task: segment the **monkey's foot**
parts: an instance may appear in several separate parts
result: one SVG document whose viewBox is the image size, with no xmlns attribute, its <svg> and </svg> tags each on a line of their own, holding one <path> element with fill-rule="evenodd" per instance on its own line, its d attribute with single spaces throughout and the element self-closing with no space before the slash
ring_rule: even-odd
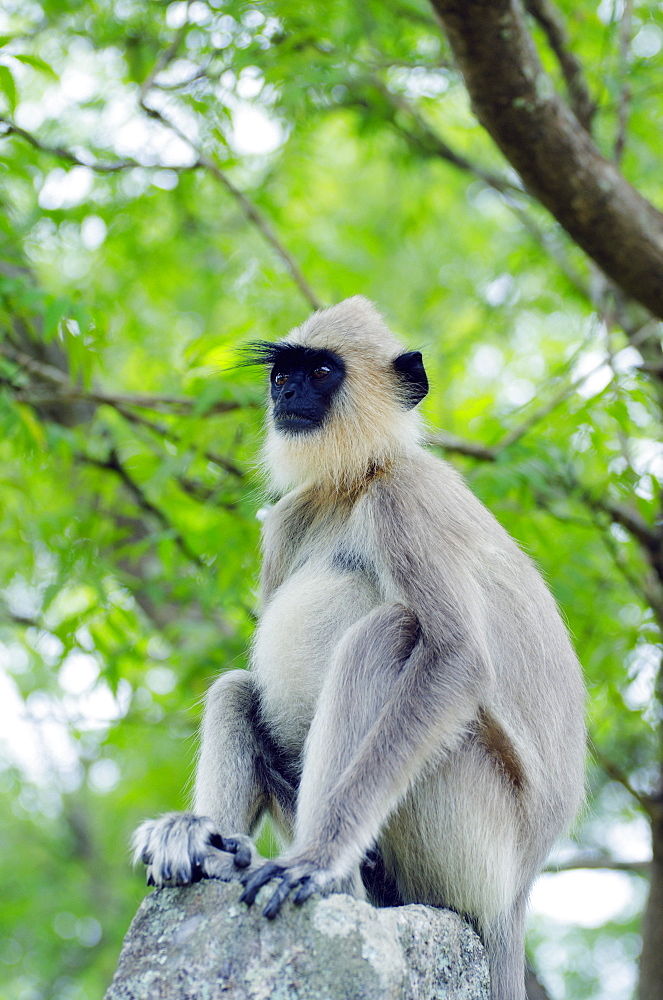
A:
<svg viewBox="0 0 663 1000">
<path fill-rule="evenodd" d="M 307 860 L 299 860 L 287 861 L 268 861 L 252 872 L 246 872 L 240 877 L 245 888 L 240 900 L 251 906 L 254 901 L 261 887 L 274 879 L 280 882 L 263 911 L 263 915 L 269 919 L 273 919 L 278 914 L 285 899 L 294 891 L 293 902 L 300 905 L 315 892 L 343 891 L 343 885 L 337 881 L 330 872 Z"/>
<path fill-rule="evenodd" d="M 188 885 L 206 877 L 229 881 L 237 879 L 243 870 L 245 874 L 253 870 L 260 859 L 250 839 L 244 835 L 222 836 L 209 818 L 187 813 L 170 812 L 156 819 L 146 821 L 137 828 L 132 838 L 133 864 L 142 861 L 147 867 L 147 885 L 162 886 Z"/>
</svg>

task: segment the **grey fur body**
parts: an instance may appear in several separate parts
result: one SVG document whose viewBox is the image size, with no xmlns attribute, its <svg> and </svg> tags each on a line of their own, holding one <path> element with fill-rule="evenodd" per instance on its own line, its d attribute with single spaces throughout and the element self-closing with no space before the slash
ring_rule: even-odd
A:
<svg viewBox="0 0 663 1000">
<path fill-rule="evenodd" d="M 203 874 L 233 877 L 233 859 L 251 878 L 262 869 L 281 880 L 273 914 L 292 887 L 350 887 L 377 903 L 414 902 L 450 907 L 473 918 L 488 948 L 493 1000 L 523 1000 L 523 925 L 527 894 L 556 837 L 568 827 L 582 800 L 584 743 L 583 688 L 578 664 L 554 601 L 534 566 L 450 466 L 420 447 L 417 415 L 398 407 L 392 383 L 377 403 L 376 423 L 400 425 L 381 451 L 378 428 L 353 439 L 352 458 L 336 430 L 362 407 L 365 373 L 350 364 L 341 398 L 333 403 L 329 425 L 296 441 L 269 428 L 267 461 L 282 489 L 291 487 L 268 515 L 264 525 L 263 608 L 254 643 L 250 670 L 223 674 L 210 690 L 204 720 L 193 816 L 172 814 L 143 824 L 135 836 L 136 854 L 147 860 L 154 883 L 187 882 Z M 399 347 L 365 299 L 352 299 L 314 316 L 296 333 L 303 343 L 331 347 L 346 360 L 356 357 L 385 383 Z M 246 840 L 268 809 L 291 846 L 268 869 Z M 208 841 L 212 830 L 235 838 L 221 851 Z M 365 860 L 377 846 L 380 872 L 373 880 Z"/>
</svg>

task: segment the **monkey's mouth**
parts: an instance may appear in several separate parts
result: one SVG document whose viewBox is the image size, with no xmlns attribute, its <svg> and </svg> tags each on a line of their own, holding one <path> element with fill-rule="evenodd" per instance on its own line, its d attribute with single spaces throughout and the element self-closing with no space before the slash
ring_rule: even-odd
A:
<svg viewBox="0 0 663 1000">
<path fill-rule="evenodd" d="M 274 413 L 274 421 L 275 427 L 278 431 L 286 433 L 303 433 L 314 430 L 319 424 L 318 420 L 302 413 L 288 412 Z"/>
</svg>

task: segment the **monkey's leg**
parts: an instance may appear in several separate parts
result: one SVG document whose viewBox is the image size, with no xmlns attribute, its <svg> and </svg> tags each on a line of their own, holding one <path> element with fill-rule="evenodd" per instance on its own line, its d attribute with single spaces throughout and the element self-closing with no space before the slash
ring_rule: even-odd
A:
<svg viewBox="0 0 663 1000">
<path fill-rule="evenodd" d="M 257 855 L 247 835 L 253 830 L 271 797 L 280 800 L 282 811 L 287 808 L 288 785 L 268 764 L 257 724 L 257 699 L 251 675 L 245 671 L 239 670 L 223 674 L 213 685 L 207 695 L 196 776 L 193 813 L 170 813 L 142 824 L 133 836 L 134 861 L 142 860 L 148 867 L 148 884 L 188 884 L 206 876 L 228 880 L 238 876 L 238 869 L 251 870 L 257 862 Z"/>
<path fill-rule="evenodd" d="M 243 898 L 250 904 L 261 886 L 274 877 L 282 881 L 264 912 L 266 916 L 274 916 L 291 890 L 296 889 L 295 902 L 301 902 L 317 888 L 344 877 L 357 866 L 413 780 L 435 753 L 452 743 L 477 712 L 478 695 L 472 678 L 456 664 L 457 658 L 471 656 L 458 639 L 458 651 L 431 649 L 422 635 L 417 617 L 401 603 L 380 607 L 350 628 L 337 648 L 324 685 L 306 743 L 293 846 L 284 857 L 271 862 L 243 881 L 247 884 Z"/>
<path fill-rule="evenodd" d="M 528 829 L 536 827 L 537 816 L 530 816 L 527 792 L 516 790 L 501 768 L 472 734 L 419 776 L 383 827 L 378 839 L 388 872 L 392 873 L 404 902 L 448 907 L 472 917 L 487 950 L 491 974 L 492 997 L 501 1000 L 524 1000 L 523 911 L 532 877 L 539 866 L 539 856 L 527 840 Z"/>
</svg>

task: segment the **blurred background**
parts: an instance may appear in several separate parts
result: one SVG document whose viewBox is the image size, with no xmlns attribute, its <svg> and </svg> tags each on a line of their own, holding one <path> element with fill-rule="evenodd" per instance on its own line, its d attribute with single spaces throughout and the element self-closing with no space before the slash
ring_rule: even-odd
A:
<svg viewBox="0 0 663 1000">
<path fill-rule="evenodd" d="M 539 564 L 566 617 L 587 675 L 591 740 L 587 808 L 534 890 L 527 951 L 551 1000 L 630 1000 L 636 990 L 641 918 L 649 893 L 650 823 L 661 762 L 661 482 L 663 478 L 661 325 L 620 294 L 526 190 L 471 113 L 467 93 L 430 7 L 422 0 L 350 3 L 128 0 L 0 0 L 0 995 L 7 1000 L 92 1000 L 102 995 L 112 976 L 123 935 L 146 889 L 128 863 L 128 837 L 140 819 L 187 804 L 202 696 L 218 671 L 245 664 L 256 605 L 260 512 L 266 501 L 256 466 L 264 388 L 259 371 L 232 367 L 241 342 L 281 337 L 315 308 L 360 292 L 372 298 L 411 348 L 423 350 L 433 389 L 423 405 L 433 448 L 461 470 L 476 493 Z M 660 3 L 562 0 L 556 12 L 595 103 L 594 140 L 648 199 L 663 200 Z M 561 72 L 542 19 L 527 22 L 548 72 L 561 88 Z"/>
</svg>

